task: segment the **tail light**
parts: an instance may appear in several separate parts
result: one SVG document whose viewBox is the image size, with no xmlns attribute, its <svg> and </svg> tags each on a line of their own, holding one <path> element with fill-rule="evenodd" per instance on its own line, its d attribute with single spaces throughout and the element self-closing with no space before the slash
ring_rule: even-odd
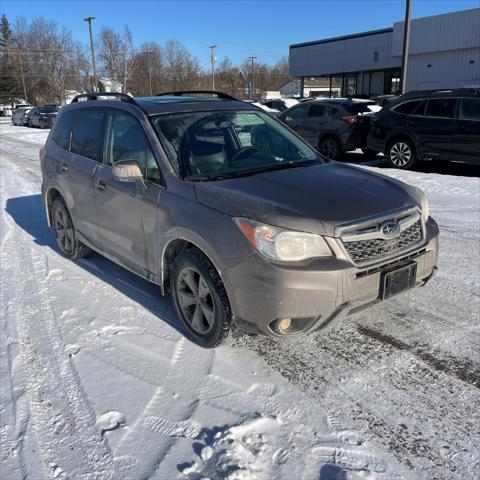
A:
<svg viewBox="0 0 480 480">
<path fill-rule="evenodd" d="M 356 116 L 345 116 L 341 118 L 350 125 L 356 124 L 358 120 Z"/>
<path fill-rule="evenodd" d="M 46 154 L 46 150 L 44 146 L 39 150 L 39 155 L 41 163 L 44 159 Z"/>
</svg>

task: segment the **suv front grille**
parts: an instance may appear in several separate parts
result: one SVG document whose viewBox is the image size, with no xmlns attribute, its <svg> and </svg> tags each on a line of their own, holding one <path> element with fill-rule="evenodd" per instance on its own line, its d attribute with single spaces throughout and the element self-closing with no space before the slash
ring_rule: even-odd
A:
<svg viewBox="0 0 480 480">
<path fill-rule="evenodd" d="M 377 238 L 378 239 L 350 241 L 342 241 L 347 252 L 353 261 L 358 264 L 372 263 L 385 257 L 392 257 L 401 252 L 419 243 L 423 240 L 423 229 L 420 218 L 414 224 L 404 230 L 396 237 L 389 240 Z"/>
</svg>

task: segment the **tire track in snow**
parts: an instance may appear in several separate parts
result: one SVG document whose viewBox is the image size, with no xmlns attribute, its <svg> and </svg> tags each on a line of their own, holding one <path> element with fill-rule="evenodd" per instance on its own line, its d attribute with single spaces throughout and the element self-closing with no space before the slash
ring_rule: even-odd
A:
<svg viewBox="0 0 480 480">
<path fill-rule="evenodd" d="M 56 478 L 93 479 L 118 479 L 110 450 L 95 426 L 95 417 L 71 359 L 64 352 L 63 341 L 49 297 L 49 289 L 46 279 L 48 273 L 44 259 L 32 253 L 32 240 L 20 229 L 15 227 L 12 219 L 5 215 L 5 220 L 11 228 L 5 239 L 1 254 L 4 278 L 10 279 L 3 289 L 8 291 L 11 297 L 10 304 L 12 318 L 16 324 L 30 408 L 31 424 L 37 436 L 45 465 Z M 17 185 L 8 184 L 2 173 L 2 192 L 18 191 Z M 24 190 L 37 191 L 38 185 L 28 184 L 23 186 Z M 15 252 L 15 263 L 11 257 L 11 252 Z M 10 165 L 11 170 L 19 170 L 16 166 Z M 25 210 L 24 215 L 31 214 Z"/>
</svg>

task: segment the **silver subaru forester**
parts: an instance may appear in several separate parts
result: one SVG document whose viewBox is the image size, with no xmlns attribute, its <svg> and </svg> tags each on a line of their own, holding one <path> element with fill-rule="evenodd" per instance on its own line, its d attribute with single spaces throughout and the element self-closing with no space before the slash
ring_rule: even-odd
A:
<svg viewBox="0 0 480 480">
<path fill-rule="evenodd" d="M 82 258 L 93 250 L 159 286 L 163 295 L 169 291 L 187 337 L 203 347 L 217 347 L 228 335 L 232 322 L 246 330 L 281 336 L 305 333 L 329 327 L 358 310 L 416 286 L 424 285 L 436 271 L 439 229 L 430 215 L 425 195 L 419 189 L 371 171 L 331 161 L 323 157 L 285 125 L 256 107 L 219 92 L 176 92 L 150 97 L 133 97 L 123 94 L 90 93 L 77 96 L 71 104 L 63 107 L 40 155 L 43 177 L 42 191 L 49 225 L 53 226 L 60 251 L 70 259 Z"/>
</svg>

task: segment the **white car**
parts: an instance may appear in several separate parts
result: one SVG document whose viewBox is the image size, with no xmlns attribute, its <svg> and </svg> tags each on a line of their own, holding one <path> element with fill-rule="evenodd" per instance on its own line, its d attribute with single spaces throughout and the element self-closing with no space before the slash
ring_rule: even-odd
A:
<svg viewBox="0 0 480 480">
<path fill-rule="evenodd" d="M 256 106 L 260 108 L 268 113 L 273 116 L 279 116 L 281 112 L 278 110 L 269 107 L 261 102 L 249 100 L 243 100 L 247 103 L 249 103 Z"/>
<path fill-rule="evenodd" d="M 298 100 L 291 98 L 277 98 L 273 99 L 269 99 L 261 101 L 261 104 L 268 107 L 279 111 L 282 112 L 287 109 L 292 107 L 299 103 Z"/>
<path fill-rule="evenodd" d="M 27 114 L 35 107 L 29 106 L 31 107 L 20 107 L 16 108 L 12 115 L 12 124 L 14 125 L 18 125 L 22 126 L 26 125 L 27 118 Z"/>
</svg>

